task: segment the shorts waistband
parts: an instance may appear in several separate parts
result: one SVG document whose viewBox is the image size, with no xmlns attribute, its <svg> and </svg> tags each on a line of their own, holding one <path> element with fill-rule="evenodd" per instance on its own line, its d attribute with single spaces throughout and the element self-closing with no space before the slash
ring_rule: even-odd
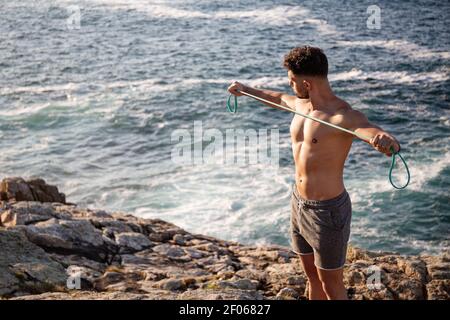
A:
<svg viewBox="0 0 450 320">
<path fill-rule="evenodd" d="M 313 200 L 305 199 L 299 195 L 295 182 L 293 185 L 293 194 L 302 205 L 305 205 L 313 207 L 329 207 L 338 206 L 342 204 L 349 195 L 346 189 L 340 194 L 337 196 L 333 198 L 324 200 Z"/>
</svg>

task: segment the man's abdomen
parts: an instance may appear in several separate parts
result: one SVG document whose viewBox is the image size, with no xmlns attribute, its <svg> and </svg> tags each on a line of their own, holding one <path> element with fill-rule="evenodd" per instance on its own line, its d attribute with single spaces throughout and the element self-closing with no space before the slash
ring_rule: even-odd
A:
<svg viewBox="0 0 450 320">
<path fill-rule="evenodd" d="M 330 175 L 319 173 L 321 174 L 316 174 L 300 175 L 296 177 L 296 181 L 297 189 L 300 195 L 304 198 L 310 200 L 326 200 L 331 199 L 337 196 L 342 193 L 345 189 L 342 176 Z"/>
<path fill-rule="evenodd" d="M 295 155 L 296 171 L 296 184 L 300 195 L 306 199 L 315 200 L 325 200 L 334 198 L 343 192 L 345 188 L 343 181 L 343 169 L 345 161 L 349 149 L 345 148 L 338 150 L 333 150 L 333 148 L 327 148 L 323 145 L 315 150 L 306 144 L 303 144 L 299 153 Z"/>
</svg>

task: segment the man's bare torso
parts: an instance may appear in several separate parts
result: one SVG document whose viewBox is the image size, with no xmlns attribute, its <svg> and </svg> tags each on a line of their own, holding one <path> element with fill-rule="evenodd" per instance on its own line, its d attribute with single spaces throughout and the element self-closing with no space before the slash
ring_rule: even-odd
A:
<svg viewBox="0 0 450 320">
<path fill-rule="evenodd" d="M 352 144 L 353 138 L 350 134 L 341 131 L 298 115 L 295 115 L 291 123 L 290 129 L 292 144 L 293 155 L 295 163 L 296 184 L 300 195 L 306 199 L 319 200 L 324 200 L 333 198 L 344 192 L 343 175 L 344 164 Z M 295 104 L 296 110 L 303 113 L 337 125 L 342 125 L 343 113 L 351 108 L 346 102 L 336 98 L 329 106 L 317 108 L 321 110 L 313 110 L 311 102 L 298 99 L 296 99 Z"/>
</svg>

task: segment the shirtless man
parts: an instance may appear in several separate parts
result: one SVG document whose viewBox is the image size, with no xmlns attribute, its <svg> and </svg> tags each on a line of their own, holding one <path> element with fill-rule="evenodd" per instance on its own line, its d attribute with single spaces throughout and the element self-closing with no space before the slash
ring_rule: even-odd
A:
<svg viewBox="0 0 450 320">
<path fill-rule="evenodd" d="M 299 255 L 304 270 L 309 280 L 309 299 L 347 299 L 347 293 L 343 281 L 343 269 L 346 258 L 347 244 L 350 234 L 351 202 L 343 182 L 343 174 L 344 164 L 355 136 L 295 114 L 290 126 L 293 156 L 295 164 L 295 181 L 291 203 L 292 207 L 290 233 L 293 250 Z M 284 66 L 288 72 L 289 83 L 295 95 L 266 90 L 260 90 L 235 82 L 228 88 L 229 92 L 237 96 L 243 91 L 314 117 L 373 138 L 368 143 L 380 152 L 390 156 L 392 147 L 395 152 L 400 150 L 400 145 L 394 137 L 369 121 L 364 114 L 354 109 L 346 102 L 335 95 L 331 88 L 327 77 L 328 71 L 328 61 L 322 50 L 314 47 L 305 46 L 292 49 L 284 58 Z"/>
</svg>

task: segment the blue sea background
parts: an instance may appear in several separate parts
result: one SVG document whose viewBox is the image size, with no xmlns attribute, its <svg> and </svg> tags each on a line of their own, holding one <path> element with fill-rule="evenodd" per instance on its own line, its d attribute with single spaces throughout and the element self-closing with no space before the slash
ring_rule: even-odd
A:
<svg viewBox="0 0 450 320">
<path fill-rule="evenodd" d="M 294 170 L 289 137 L 291 114 L 266 107 L 248 98 L 240 98 L 240 110 L 235 116 L 226 112 L 227 87 L 233 79 L 249 85 L 289 92 L 286 72 L 281 65 L 283 55 L 294 46 L 308 44 L 323 48 L 329 58 L 331 83 L 336 93 L 400 140 L 411 171 L 411 184 L 401 192 L 391 187 L 387 177 L 390 160 L 362 142 L 355 142 L 345 166 L 345 182 L 353 203 L 351 244 L 368 249 L 393 251 L 405 254 L 439 253 L 450 248 L 450 117 L 449 102 L 450 74 L 450 2 L 446 1 L 238 1 L 146 1 L 104 0 L 76 1 L 42 0 L 10 1 L 0 0 L 0 176 L 42 177 L 65 192 L 69 201 L 85 206 L 132 213 L 144 217 L 165 219 L 190 231 L 248 243 L 288 245 L 289 205 Z M 280 164 L 229 164 L 179 165 L 170 160 L 174 144 L 170 137 L 177 128 L 193 131 L 194 120 L 202 121 L 203 129 L 215 128 L 224 133 L 226 129 L 278 129 L 280 136 Z M 367 29 L 367 7 L 374 4 L 381 8 L 381 29 Z M 80 8 L 80 28 L 71 28 L 67 21 L 74 9 Z M 403 182 L 405 172 L 399 166 L 395 178 Z"/>
</svg>

